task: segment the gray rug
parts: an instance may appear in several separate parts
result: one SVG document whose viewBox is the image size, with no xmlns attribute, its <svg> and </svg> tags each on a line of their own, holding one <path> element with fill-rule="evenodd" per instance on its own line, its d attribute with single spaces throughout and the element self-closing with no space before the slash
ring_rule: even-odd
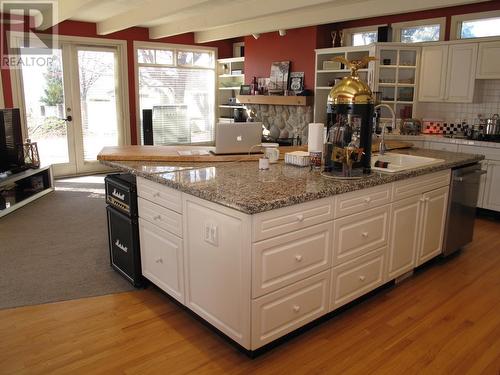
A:
<svg viewBox="0 0 500 375">
<path fill-rule="evenodd" d="M 129 291 L 135 289 L 110 267 L 108 247 L 103 175 L 60 180 L 56 182 L 56 191 L 41 198 L 0 219 L 0 308 L 14 307 Z"/>
</svg>

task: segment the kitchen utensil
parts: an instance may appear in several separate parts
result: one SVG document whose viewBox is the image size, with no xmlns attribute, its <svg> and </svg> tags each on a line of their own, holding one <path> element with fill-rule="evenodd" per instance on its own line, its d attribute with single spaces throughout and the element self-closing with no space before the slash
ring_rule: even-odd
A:
<svg viewBox="0 0 500 375">
<path fill-rule="evenodd" d="M 485 135 L 496 135 L 500 134 L 500 123 L 499 116 L 500 115 L 496 114 L 490 118 L 486 120 L 486 122 L 484 132 Z"/>
<path fill-rule="evenodd" d="M 422 124 L 420 120 L 410 118 L 412 119 L 407 119 L 403 121 L 401 128 L 401 134 L 406 135 L 419 135 L 421 132 L 422 128 Z"/>
</svg>

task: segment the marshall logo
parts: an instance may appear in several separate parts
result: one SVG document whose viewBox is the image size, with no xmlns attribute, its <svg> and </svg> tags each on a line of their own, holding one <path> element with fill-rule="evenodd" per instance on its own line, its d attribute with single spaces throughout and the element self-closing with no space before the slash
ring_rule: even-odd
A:
<svg viewBox="0 0 500 375">
<path fill-rule="evenodd" d="M 128 248 L 122 244 L 120 242 L 118 238 L 115 243 L 116 246 L 122 250 L 127 253 L 128 252 Z"/>
<path fill-rule="evenodd" d="M 125 195 L 124 193 L 120 193 L 115 189 L 117 188 L 114 188 L 112 194 L 115 197 L 123 201 L 125 199 Z"/>
</svg>

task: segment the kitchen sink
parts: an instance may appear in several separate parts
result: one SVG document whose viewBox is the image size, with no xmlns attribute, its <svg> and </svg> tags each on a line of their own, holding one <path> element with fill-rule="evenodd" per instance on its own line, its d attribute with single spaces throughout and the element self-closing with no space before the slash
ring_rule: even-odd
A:
<svg viewBox="0 0 500 375">
<path fill-rule="evenodd" d="M 426 157 L 417 156 L 394 153 L 386 153 L 382 155 L 373 155 L 371 161 L 372 166 L 372 170 L 390 173 L 394 173 L 406 170 L 424 167 L 444 162 L 445 160 Z M 388 163 L 386 168 L 380 167 L 375 167 L 375 163 L 378 161 Z"/>
</svg>

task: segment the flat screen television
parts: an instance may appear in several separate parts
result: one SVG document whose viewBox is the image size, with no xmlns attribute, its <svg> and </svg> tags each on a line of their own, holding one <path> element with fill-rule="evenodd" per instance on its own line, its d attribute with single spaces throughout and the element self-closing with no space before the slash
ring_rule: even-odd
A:
<svg viewBox="0 0 500 375">
<path fill-rule="evenodd" d="M 20 169 L 23 169 L 24 165 L 22 132 L 19 109 L 15 108 L 11 109 L 0 109 L 0 173 L 7 171 L 12 171 Z"/>
</svg>

